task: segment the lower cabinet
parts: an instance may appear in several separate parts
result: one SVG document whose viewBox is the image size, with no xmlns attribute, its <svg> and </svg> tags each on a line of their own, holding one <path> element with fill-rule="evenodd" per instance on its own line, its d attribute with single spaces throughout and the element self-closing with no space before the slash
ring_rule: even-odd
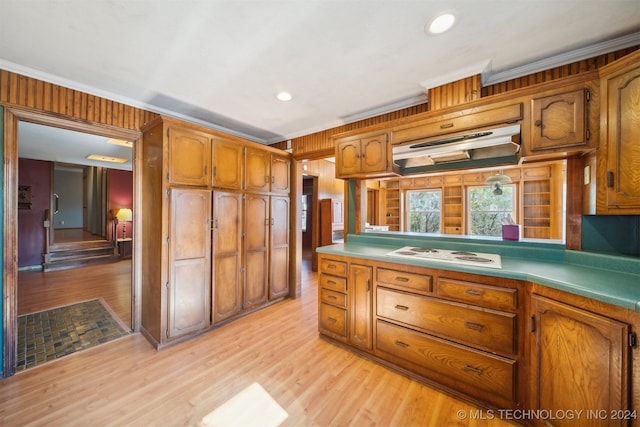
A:
<svg viewBox="0 0 640 427">
<path fill-rule="evenodd" d="M 202 329 L 210 326 L 211 254 L 211 241 L 209 227 L 211 208 L 211 192 L 206 190 L 180 189 L 173 189 L 170 196 L 171 218 L 169 226 L 169 275 L 170 279 L 167 288 L 168 322 L 165 339 L 173 339 Z"/>
<path fill-rule="evenodd" d="M 513 279 L 421 267 L 332 254 L 319 254 L 318 310 L 320 334 L 343 344 L 405 374 L 483 406 L 501 409 L 522 410 L 525 423 L 539 425 L 640 426 L 640 356 L 635 329 L 640 328 L 640 313 L 533 283 Z M 554 416 L 569 413 L 574 417 Z M 578 424 L 575 418 L 579 412 L 581 417 Z"/>
<path fill-rule="evenodd" d="M 349 267 L 348 294 L 349 306 L 349 342 L 353 345 L 368 350 L 372 350 L 372 299 L 371 295 L 373 287 L 373 267 L 351 263 Z"/>
<path fill-rule="evenodd" d="M 518 294 L 523 292 L 523 283 L 515 280 L 489 278 L 482 276 L 363 259 L 320 254 L 319 263 L 319 330 L 321 334 L 369 354 L 389 365 L 398 367 L 419 379 L 437 383 L 448 390 L 500 408 L 520 408 L 523 393 L 518 381 L 523 374 L 522 306 L 518 302 Z"/>
<path fill-rule="evenodd" d="M 544 409 L 554 413 L 568 409 L 589 411 L 597 415 L 587 420 L 591 426 L 626 426 L 631 413 L 624 419 L 625 408 L 629 408 L 629 333 L 630 325 L 537 295 L 531 295 L 532 340 L 530 364 L 531 368 L 531 406 L 535 409 Z M 575 420 L 557 419 L 548 421 L 547 425 L 561 426 L 575 425 Z"/>
<path fill-rule="evenodd" d="M 213 254 L 214 258 L 213 279 L 213 323 L 219 322 L 238 314 L 242 308 L 243 287 L 242 262 L 242 194 L 227 192 L 214 192 L 213 215 Z"/>
</svg>

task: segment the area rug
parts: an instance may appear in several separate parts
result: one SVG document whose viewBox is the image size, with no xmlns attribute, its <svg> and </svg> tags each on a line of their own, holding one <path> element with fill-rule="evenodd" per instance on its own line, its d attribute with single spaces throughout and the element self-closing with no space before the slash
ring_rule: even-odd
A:
<svg viewBox="0 0 640 427">
<path fill-rule="evenodd" d="M 19 316 L 18 321 L 18 339 L 17 370 L 21 371 L 41 364 L 115 339 L 129 334 L 114 318 L 104 303 L 100 298 L 48 310 Z"/>
</svg>

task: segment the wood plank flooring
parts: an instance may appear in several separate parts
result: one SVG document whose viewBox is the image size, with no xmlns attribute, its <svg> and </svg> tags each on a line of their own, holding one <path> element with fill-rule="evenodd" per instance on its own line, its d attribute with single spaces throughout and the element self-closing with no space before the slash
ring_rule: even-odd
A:
<svg viewBox="0 0 640 427">
<path fill-rule="evenodd" d="M 387 369 L 319 338 L 317 330 L 317 276 L 307 272 L 303 274 L 302 298 L 282 302 L 242 318 L 191 340 L 157 352 L 140 334 L 134 334 L 83 352 L 36 367 L 0 381 L 0 426 L 46 425 L 51 426 L 91 425 L 96 426 L 196 426 L 203 417 L 253 382 L 258 382 L 290 415 L 282 426 L 503 426 L 512 424 L 501 420 L 477 419 L 478 409 Z M 57 304 L 71 296 L 89 299 L 99 286 L 85 279 L 90 277 L 107 282 L 119 275 L 103 269 L 123 264 L 117 263 L 75 270 L 77 275 L 86 278 L 61 285 L 48 278 L 43 290 L 34 284 L 20 283 L 20 311 L 31 311 L 45 304 L 41 299 L 50 298 Z M 116 313 L 128 321 L 130 314 L 117 297 L 101 296 L 110 304 Z M 105 285 L 107 295 L 115 292 L 111 285 Z M 458 411 L 466 415 L 466 419 L 459 418 Z M 92 268 L 102 273 L 89 273 Z"/>
</svg>

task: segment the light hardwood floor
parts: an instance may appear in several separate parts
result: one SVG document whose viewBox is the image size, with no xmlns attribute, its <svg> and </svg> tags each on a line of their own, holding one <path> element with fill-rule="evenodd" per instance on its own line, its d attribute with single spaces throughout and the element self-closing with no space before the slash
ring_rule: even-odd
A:
<svg viewBox="0 0 640 427">
<path fill-rule="evenodd" d="M 283 426 L 494 426 L 512 425 L 499 419 L 481 421 L 477 408 L 414 381 L 319 338 L 317 330 L 317 279 L 315 274 L 304 272 L 301 298 L 282 302 L 247 316 L 193 339 L 158 352 L 138 333 L 19 373 L 0 382 L 0 426 L 47 426 L 196 426 L 203 417 L 253 382 L 258 382 L 290 414 Z M 20 311 L 33 311 L 47 304 L 43 299 L 50 299 L 55 306 L 70 298 L 90 299 L 99 287 L 94 282 L 101 280 L 106 291 L 103 297 L 119 316 L 131 315 L 117 297 L 109 297 L 114 288 L 106 283 L 118 275 L 105 273 L 103 266 L 75 270 L 73 283 L 56 283 L 49 275 L 41 286 L 21 287 Z M 102 273 L 91 273 L 92 268 Z"/>
</svg>

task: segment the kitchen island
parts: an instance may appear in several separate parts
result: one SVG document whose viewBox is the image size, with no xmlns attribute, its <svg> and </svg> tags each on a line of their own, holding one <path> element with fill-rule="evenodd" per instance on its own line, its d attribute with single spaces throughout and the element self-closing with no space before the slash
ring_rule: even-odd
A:
<svg viewBox="0 0 640 427">
<path fill-rule="evenodd" d="M 568 251 L 561 244 L 537 242 L 509 242 L 485 239 L 441 238 L 427 239 L 423 236 L 371 234 L 349 235 L 346 243 L 319 248 L 319 329 L 322 336 L 416 379 L 489 408 L 564 410 L 587 409 L 622 412 L 623 420 L 602 419 L 602 425 L 638 425 L 637 412 L 640 408 L 640 358 L 637 346 L 637 331 L 640 326 L 640 261 L 636 258 Z M 390 255 L 394 250 L 412 246 L 500 255 L 501 269 Z"/>
</svg>

